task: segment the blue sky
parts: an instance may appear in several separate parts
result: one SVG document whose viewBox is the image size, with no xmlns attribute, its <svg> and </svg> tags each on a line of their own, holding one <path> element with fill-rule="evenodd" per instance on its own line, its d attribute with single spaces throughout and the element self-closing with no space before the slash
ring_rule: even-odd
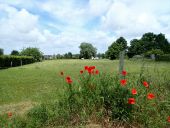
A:
<svg viewBox="0 0 170 128">
<path fill-rule="evenodd" d="M 105 52 L 110 44 L 114 41 L 121 36 L 125 37 L 128 42 L 134 38 L 140 38 L 144 33 L 149 32 L 160 33 L 164 33 L 170 42 L 170 0 L 0 0 L 0 48 L 4 49 L 5 54 L 9 54 L 13 50 L 20 50 L 26 47 L 38 47 L 45 54 L 62 54 L 68 52 L 79 53 L 79 46 L 81 42 L 88 42 L 93 44 L 98 50 L 98 52 Z"/>
</svg>

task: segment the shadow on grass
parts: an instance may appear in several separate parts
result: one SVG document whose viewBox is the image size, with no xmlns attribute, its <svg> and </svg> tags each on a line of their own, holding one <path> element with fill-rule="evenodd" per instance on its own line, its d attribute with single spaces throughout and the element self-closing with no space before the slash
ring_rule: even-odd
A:
<svg viewBox="0 0 170 128">
<path fill-rule="evenodd" d="M 4 70 L 10 68 L 8 67 L 0 67 L 0 70 Z"/>
</svg>

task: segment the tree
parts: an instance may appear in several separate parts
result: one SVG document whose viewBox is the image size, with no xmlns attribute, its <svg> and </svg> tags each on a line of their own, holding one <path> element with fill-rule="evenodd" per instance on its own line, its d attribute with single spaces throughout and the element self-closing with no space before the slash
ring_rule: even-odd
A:
<svg viewBox="0 0 170 128">
<path fill-rule="evenodd" d="M 155 50 L 158 51 L 162 51 L 164 53 L 170 53 L 170 45 L 167 39 L 166 39 L 164 34 L 160 33 L 161 34 L 156 34 L 149 32 L 144 34 L 143 34 L 142 38 L 138 40 L 137 39 L 133 39 L 130 43 L 131 45 L 128 50 L 128 53 L 127 53 L 129 57 L 131 57 L 135 55 L 146 54 L 147 54 L 147 52 Z"/>
<path fill-rule="evenodd" d="M 103 53 L 98 53 L 96 56 L 99 58 L 104 59 L 105 58 L 105 54 Z"/>
<path fill-rule="evenodd" d="M 4 51 L 1 47 L 0 49 L 0 55 L 3 55 L 4 53 Z"/>
<path fill-rule="evenodd" d="M 21 51 L 21 55 L 26 56 L 32 56 L 36 61 L 40 61 L 42 57 L 43 53 L 37 48 L 27 47 L 29 48 L 24 49 Z"/>
<path fill-rule="evenodd" d="M 17 50 L 13 50 L 11 53 L 11 55 L 17 55 L 15 56 L 19 55 L 19 52 Z"/>
<path fill-rule="evenodd" d="M 127 48 L 127 41 L 122 37 L 119 38 L 109 46 L 107 52 L 106 50 L 106 54 L 107 58 L 108 58 L 112 60 L 118 58 L 119 56 L 120 51 L 126 50 Z"/>
<path fill-rule="evenodd" d="M 133 57 L 134 55 L 138 55 L 142 54 L 144 50 L 144 46 L 142 41 L 137 39 L 134 39 L 130 41 L 130 48 L 129 46 L 127 54 L 129 58 Z"/>
<path fill-rule="evenodd" d="M 156 41 L 157 49 L 161 49 L 164 53 L 170 53 L 170 44 L 167 39 L 166 39 L 164 34 L 161 33 L 157 35 L 155 41 Z"/>
<path fill-rule="evenodd" d="M 84 42 L 80 44 L 82 45 L 79 46 L 80 50 L 80 57 L 82 58 L 89 59 L 93 56 L 94 58 L 96 56 L 97 50 L 94 46 L 93 48 L 93 45 L 89 43 Z"/>
<path fill-rule="evenodd" d="M 71 52 L 67 52 L 69 53 L 67 54 L 69 59 L 72 59 L 72 53 Z"/>
</svg>

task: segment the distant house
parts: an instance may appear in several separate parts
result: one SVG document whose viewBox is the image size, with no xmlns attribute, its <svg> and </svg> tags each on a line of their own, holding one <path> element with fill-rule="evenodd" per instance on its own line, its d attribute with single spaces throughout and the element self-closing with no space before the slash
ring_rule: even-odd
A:
<svg viewBox="0 0 170 128">
<path fill-rule="evenodd" d="M 98 60 L 100 58 L 98 57 L 93 57 L 92 55 L 91 59 L 94 60 Z"/>
<path fill-rule="evenodd" d="M 43 58 L 45 60 L 49 60 L 53 59 L 53 55 L 44 55 Z"/>
</svg>

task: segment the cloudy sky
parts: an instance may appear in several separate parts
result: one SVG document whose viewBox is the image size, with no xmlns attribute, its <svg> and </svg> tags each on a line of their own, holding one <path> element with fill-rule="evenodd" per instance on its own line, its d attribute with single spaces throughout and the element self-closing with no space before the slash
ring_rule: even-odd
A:
<svg viewBox="0 0 170 128">
<path fill-rule="evenodd" d="M 98 50 L 98 52 L 105 52 L 110 44 L 118 38 L 118 37 L 123 36 L 129 41 L 134 38 L 140 38 L 143 33 L 149 32 L 160 33 L 164 33 L 170 42 L 170 0 L 0 0 L 0 48 L 4 49 L 5 54 L 9 54 L 13 50 L 20 50 L 26 47 L 38 47 L 45 54 L 51 54 L 64 53 L 69 51 L 73 53 L 79 53 L 79 46 L 81 42 L 89 42 L 93 44 Z"/>
</svg>

